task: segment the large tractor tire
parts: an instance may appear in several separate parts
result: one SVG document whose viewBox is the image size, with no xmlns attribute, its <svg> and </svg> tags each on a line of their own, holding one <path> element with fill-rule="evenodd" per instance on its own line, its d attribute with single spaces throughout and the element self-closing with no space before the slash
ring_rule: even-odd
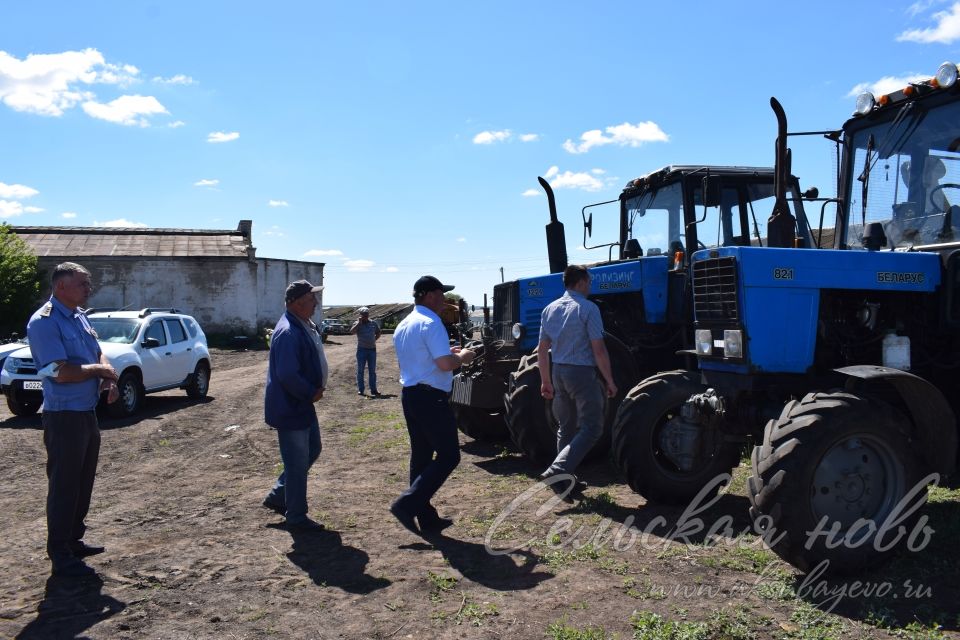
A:
<svg viewBox="0 0 960 640">
<path fill-rule="evenodd" d="M 901 545 L 891 543 L 899 534 L 901 543 L 910 535 L 926 497 L 926 485 L 921 483 L 921 466 L 909 438 L 909 423 L 902 413 L 883 401 L 836 390 L 827 393 L 809 393 L 800 401 L 789 401 L 778 419 L 767 422 L 762 445 L 755 447 L 752 454 L 752 474 L 747 484 L 751 518 L 767 533 L 767 544 L 782 558 L 807 573 L 825 561 L 824 571 L 842 574 L 877 565 Z M 837 529 L 830 540 L 811 532 L 830 532 L 832 526 Z M 912 496 L 906 507 L 896 505 L 908 495 Z M 880 535 L 885 522 L 893 529 Z"/>
<path fill-rule="evenodd" d="M 620 406 L 612 429 L 613 455 L 615 462 L 631 488 L 650 502 L 679 505 L 687 504 L 707 485 L 719 475 L 728 473 L 739 463 L 740 443 L 724 440 L 721 433 L 712 439 L 711 451 L 702 453 L 706 463 L 690 471 L 683 471 L 664 454 L 661 447 L 661 433 L 671 420 L 680 420 L 680 408 L 692 395 L 706 391 L 697 374 L 682 370 L 660 373 L 644 380 L 631 389 Z"/>
<path fill-rule="evenodd" d="M 540 391 L 541 384 L 537 354 L 534 353 L 523 357 L 517 370 L 509 375 L 507 392 L 505 396 L 506 422 L 511 439 L 520 451 L 536 464 L 546 466 L 557 456 L 556 437 L 557 428 L 550 410 L 550 403 L 542 398 Z"/>
<path fill-rule="evenodd" d="M 537 353 L 522 357 L 518 370 L 510 374 L 505 402 L 507 409 L 506 421 L 512 441 L 525 455 L 538 464 L 547 465 L 557 456 L 557 435 L 558 427 L 551 408 L 552 402 L 544 400 L 540 394 L 541 383 Z M 609 453 L 612 427 L 620 403 L 624 398 L 626 391 L 635 381 L 637 377 L 635 365 L 628 349 L 619 340 L 608 335 L 605 340 L 618 393 L 616 397 L 606 399 L 604 410 L 604 429 L 601 437 L 583 460 L 586 464 L 603 458 Z"/>
<path fill-rule="evenodd" d="M 478 441 L 491 442 L 503 441 L 509 439 L 509 434 L 503 410 L 492 410 L 451 403 L 451 407 L 455 416 L 458 429 L 471 438 Z"/>
</svg>

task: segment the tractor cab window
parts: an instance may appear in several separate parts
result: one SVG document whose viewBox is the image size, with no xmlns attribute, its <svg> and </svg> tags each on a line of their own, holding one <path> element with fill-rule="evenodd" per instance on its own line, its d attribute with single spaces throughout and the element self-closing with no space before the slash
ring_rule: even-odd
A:
<svg viewBox="0 0 960 640">
<path fill-rule="evenodd" d="M 853 133 L 851 137 L 851 164 L 847 168 L 851 175 L 845 235 L 847 247 L 864 249 L 862 238 L 865 226 L 871 223 L 881 223 L 887 239 L 887 248 L 907 247 L 960 240 L 960 113 L 960 103 L 955 102 L 925 111 L 916 109 L 895 120 L 897 109 L 892 110 L 890 120 Z"/>
<path fill-rule="evenodd" d="M 681 183 L 673 183 L 643 193 L 627 200 L 626 209 L 628 224 L 628 237 L 638 240 L 644 255 L 670 255 L 677 248 L 675 243 L 682 243 L 683 209 Z"/>
<path fill-rule="evenodd" d="M 748 246 L 760 243 L 766 236 L 766 224 L 775 203 L 775 192 L 773 183 L 766 184 L 753 182 L 744 184 L 727 184 L 722 188 L 720 206 L 704 208 L 702 202 L 702 189 L 698 187 L 694 189 L 694 202 L 697 225 L 698 248 L 711 248 L 721 246 Z M 794 199 L 788 199 L 791 211 L 798 220 Z"/>
</svg>

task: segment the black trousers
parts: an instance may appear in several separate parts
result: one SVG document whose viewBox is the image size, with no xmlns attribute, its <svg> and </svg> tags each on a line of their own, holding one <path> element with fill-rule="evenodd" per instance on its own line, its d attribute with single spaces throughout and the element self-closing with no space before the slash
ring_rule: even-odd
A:
<svg viewBox="0 0 960 640">
<path fill-rule="evenodd" d="M 410 487 L 402 493 L 397 502 L 406 512 L 416 515 L 426 514 L 433 511 L 430 500 L 459 463 L 461 458 L 455 418 L 449 406 L 447 392 L 420 385 L 403 387 L 401 399 L 411 445 L 410 468 Z"/>
<path fill-rule="evenodd" d="M 86 529 L 84 521 L 89 509 L 97 466 L 101 439 L 95 411 L 43 411 L 42 416 L 47 462 L 48 489 L 46 507 L 48 537 L 47 542 L 47 551 L 51 558 L 70 554 L 70 546 L 82 538 Z"/>
</svg>

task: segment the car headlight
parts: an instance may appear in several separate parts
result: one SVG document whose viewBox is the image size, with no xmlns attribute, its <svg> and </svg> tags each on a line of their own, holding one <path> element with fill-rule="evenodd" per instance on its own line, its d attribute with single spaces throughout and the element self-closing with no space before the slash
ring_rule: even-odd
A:
<svg viewBox="0 0 960 640">
<path fill-rule="evenodd" d="M 712 355 L 713 349 L 713 344 L 712 331 L 709 329 L 698 329 L 695 333 L 696 351 L 698 355 L 705 356 Z"/>
<path fill-rule="evenodd" d="M 523 325 L 519 323 L 514 323 L 516 324 L 512 325 L 511 332 L 512 337 L 516 340 L 520 340 L 523 336 L 525 332 Z"/>
<path fill-rule="evenodd" d="M 3 367 L 7 371 L 13 373 L 20 367 L 21 362 L 19 358 L 8 357 L 5 361 Z"/>
<path fill-rule="evenodd" d="M 730 358 L 743 358 L 742 334 L 741 330 L 724 330 L 724 356 Z"/>
</svg>

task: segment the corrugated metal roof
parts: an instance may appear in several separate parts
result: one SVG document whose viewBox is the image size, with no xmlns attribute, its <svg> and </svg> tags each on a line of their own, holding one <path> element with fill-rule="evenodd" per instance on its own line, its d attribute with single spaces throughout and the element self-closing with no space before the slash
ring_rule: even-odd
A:
<svg viewBox="0 0 960 640">
<path fill-rule="evenodd" d="M 401 312 L 407 312 L 413 309 L 413 303 L 392 303 L 390 304 L 377 304 L 367 305 L 370 311 L 370 317 L 373 319 L 385 318 Z M 356 311 L 362 305 L 348 306 L 325 306 L 323 310 L 323 317 L 329 319 L 355 319 L 358 315 Z"/>
<path fill-rule="evenodd" d="M 247 257 L 250 240 L 241 230 L 210 230 L 94 227 L 10 227 L 14 232 L 29 245 L 38 257 L 54 256 L 87 257 Z"/>
</svg>

